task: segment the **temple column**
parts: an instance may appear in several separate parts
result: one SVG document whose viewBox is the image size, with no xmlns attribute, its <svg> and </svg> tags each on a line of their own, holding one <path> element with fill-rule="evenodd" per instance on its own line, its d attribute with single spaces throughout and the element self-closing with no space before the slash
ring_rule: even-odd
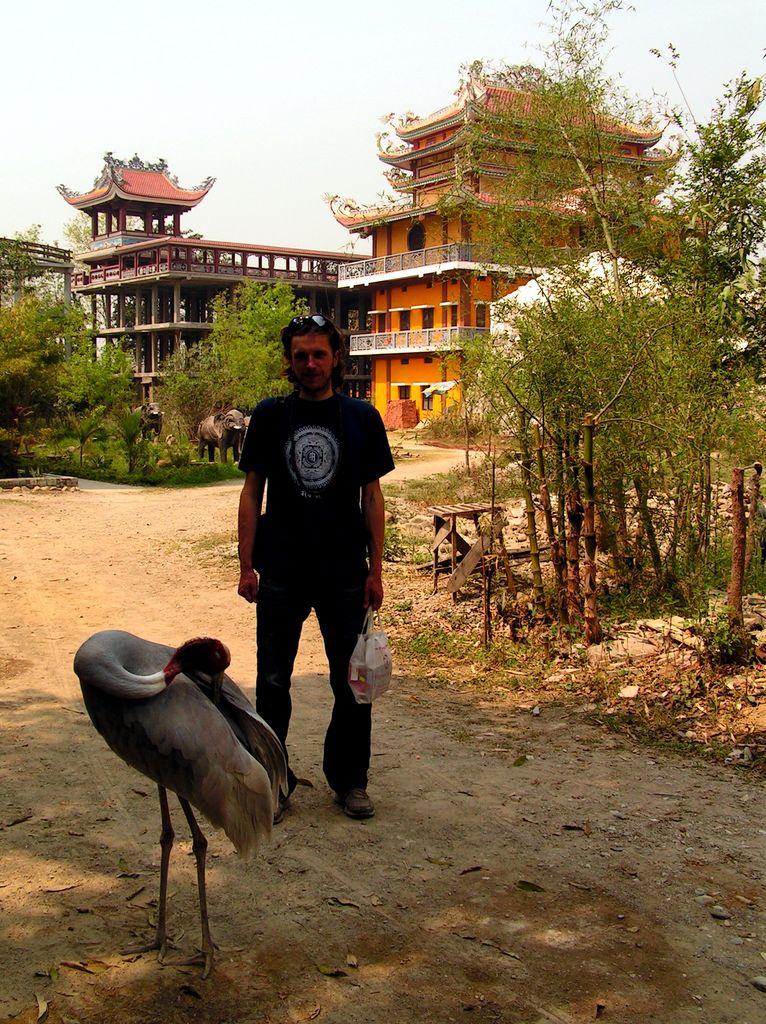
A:
<svg viewBox="0 0 766 1024">
<path fill-rule="evenodd" d="M 173 290 L 173 323 L 181 323 L 181 287 L 180 282 L 175 282 Z"/>
</svg>

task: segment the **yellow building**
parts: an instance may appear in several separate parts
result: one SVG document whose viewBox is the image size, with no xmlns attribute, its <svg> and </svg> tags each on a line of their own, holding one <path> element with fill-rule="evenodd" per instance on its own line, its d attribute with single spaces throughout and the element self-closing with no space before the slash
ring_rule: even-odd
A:
<svg viewBox="0 0 766 1024">
<path fill-rule="evenodd" d="M 476 241 L 476 215 L 497 205 L 499 191 L 526 149 L 521 131 L 518 143 L 491 145 L 477 158 L 468 146 L 478 122 L 483 132 L 491 114 L 512 110 L 521 123 L 534 116 L 534 93 L 473 74 L 460 89 L 454 102 L 423 119 L 408 113 L 393 126 L 398 142 L 384 132 L 378 139 L 378 158 L 389 166 L 388 181 L 404 198 L 389 205 L 364 208 L 335 196 L 330 205 L 335 218 L 352 233 L 372 238 L 372 257 L 339 266 L 338 288 L 366 290 L 369 307 L 366 332 L 350 335 L 350 354 L 371 359 L 371 401 L 384 415 L 391 400 L 414 399 L 420 418 L 441 414 L 460 397 L 460 350 L 467 337 L 489 331 L 489 303 L 530 279 L 497 262 Z M 616 140 L 624 163 L 651 161 L 646 150 L 660 139 L 659 131 L 609 123 L 607 130 Z M 445 213 L 440 201 L 459 192 L 467 201 L 455 209 L 470 209 L 472 215 Z M 533 204 L 521 198 L 514 205 L 521 215 Z"/>
</svg>

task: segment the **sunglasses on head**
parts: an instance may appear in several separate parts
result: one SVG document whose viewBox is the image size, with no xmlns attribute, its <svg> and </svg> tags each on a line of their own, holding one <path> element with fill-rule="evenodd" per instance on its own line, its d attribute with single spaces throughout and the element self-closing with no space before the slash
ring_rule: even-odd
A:
<svg viewBox="0 0 766 1024">
<path fill-rule="evenodd" d="M 293 333 L 298 333 L 316 328 L 323 330 L 332 330 L 333 326 L 329 320 L 319 314 L 315 314 L 310 316 L 298 316 L 293 318 L 288 325 L 287 330 Z"/>
</svg>

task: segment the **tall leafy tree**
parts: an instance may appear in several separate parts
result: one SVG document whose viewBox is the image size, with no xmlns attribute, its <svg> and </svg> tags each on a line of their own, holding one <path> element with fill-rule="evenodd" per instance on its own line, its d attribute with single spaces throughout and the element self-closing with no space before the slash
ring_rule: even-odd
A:
<svg viewBox="0 0 766 1024">
<path fill-rule="evenodd" d="M 214 305 L 215 318 L 209 341 L 212 355 L 219 367 L 218 379 L 223 390 L 228 389 L 230 404 L 249 410 L 263 397 L 285 389 L 281 378 L 282 366 L 282 350 L 280 332 L 293 316 L 306 312 L 306 304 L 296 298 L 290 286 L 281 282 L 274 285 L 264 285 L 247 281 L 230 295 L 223 293 L 216 298 Z"/>
<path fill-rule="evenodd" d="M 685 131 L 679 166 L 669 198 L 668 224 L 678 242 L 665 247 L 657 272 L 663 274 L 674 294 L 682 293 L 697 311 L 697 321 L 721 338 L 724 348 L 733 346 L 742 356 L 761 362 L 766 311 L 764 307 L 766 235 L 766 153 L 763 121 L 763 79 L 743 74 L 725 88 L 708 121 L 700 122 L 676 112 L 676 121 Z M 734 353 L 723 351 L 722 358 L 731 357 Z M 678 54 L 671 53 L 674 67 Z"/>
<path fill-rule="evenodd" d="M 193 349 L 178 353 L 165 369 L 161 387 L 160 400 L 166 412 L 180 431 L 192 437 L 199 421 L 215 409 L 236 407 L 248 412 L 261 398 L 286 391 L 287 385 L 282 376 L 281 328 L 294 316 L 306 311 L 304 303 L 297 299 L 289 286 L 280 282 L 272 286 L 246 281 L 231 294 L 221 294 L 214 302 L 215 321 L 210 336 Z"/>
<path fill-rule="evenodd" d="M 620 2 L 584 3 L 574 1 L 552 6 L 557 23 L 541 69 L 502 70 L 506 83 L 519 75 L 525 102 L 495 111 L 478 125 L 472 147 L 507 167 L 506 185 L 492 216 L 466 208 L 497 260 L 537 278 L 537 293 L 531 304 L 512 304 L 514 321 L 510 345 L 490 352 L 484 369 L 489 400 L 512 435 L 518 422 L 538 424 L 548 460 L 543 468 L 558 492 L 558 532 L 567 526 L 563 495 L 582 483 L 582 436 L 587 413 L 595 418 L 594 480 L 600 536 L 625 571 L 649 565 L 660 588 L 665 586 L 706 549 L 712 512 L 711 454 L 751 450 L 754 377 L 744 359 L 759 333 L 751 328 L 761 304 L 757 253 L 764 240 L 764 165 L 756 113 L 760 100 L 759 83 L 745 77 L 729 89 L 707 124 L 698 124 L 680 152 L 623 161 L 619 125 L 646 117 L 640 106 L 624 101 L 603 68 L 609 16 L 621 8 Z"/>
<path fill-rule="evenodd" d="M 107 413 L 130 404 L 133 391 L 133 366 L 131 357 L 118 346 L 107 342 L 97 353 L 92 338 L 83 330 L 77 333 L 70 345 L 70 355 L 61 365 L 58 377 L 57 400 L 60 408 L 76 413 L 82 413 L 101 406 Z M 71 317 L 82 319 L 82 314 L 76 309 Z"/>
<path fill-rule="evenodd" d="M 28 295 L 12 306 L 0 308 L 0 423 L 6 425 L 13 420 L 13 408 L 26 407 L 41 415 L 49 415 L 56 406 L 59 382 L 58 375 L 67 344 L 76 344 L 81 336 L 82 325 L 81 318 L 77 312 L 62 306 L 43 305 L 35 295 Z"/>
<path fill-rule="evenodd" d="M 21 295 L 25 287 L 37 276 L 38 272 L 34 262 L 24 245 L 22 239 L 0 239 L 0 304 L 10 304 Z"/>
</svg>

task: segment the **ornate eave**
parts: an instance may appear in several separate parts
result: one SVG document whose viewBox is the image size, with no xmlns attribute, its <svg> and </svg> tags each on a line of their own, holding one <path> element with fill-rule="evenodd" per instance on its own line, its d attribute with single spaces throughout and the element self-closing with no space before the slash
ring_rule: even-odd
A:
<svg viewBox="0 0 766 1024">
<path fill-rule="evenodd" d="M 136 155 L 127 162 L 116 158 L 108 151 L 104 158 L 104 167 L 88 193 L 77 193 L 63 185 L 58 185 L 58 191 L 69 204 L 79 209 L 83 209 L 108 202 L 115 198 L 153 202 L 174 206 L 182 206 L 188 209 L 198 204 L 205 196 L 216 180 L 210 176 L 194 189 L 185 189 L 180 186 L 176 177 L 170 173 L 164 158 L 155 163 L 144 162 Z"/>
<path fill-rule="evenodd" d="M 428 177 L 418 178 L 399 176 L 396 170 L 389 172 L 385 175 L 391 186 L 400 192 L 415 192 L 444 182 L 448 182 L 455 179 L 455 171 L 443 172 Z"/>
<path fill-rule="evenodd" d="M 336 196 L 329 199 L 329 206 L 337 222 L 350 231 L 368 234 L 372 228 L 388 223 L 418 218 L 438 211 L 442 196 L 427 204 L 415 206 L 410 201 L 405 204 L 373 207 L 369 206 L 363 207 L 350 199 Z M 497 197 L 490 194 L 470 191 L 459 187 L 454 195 L 484 207 L 495 206 L 498 201 Z"/>
<path fill-rule="evenodd" d="M 386 150 L 379 147 L 377 156 L 383 162 L 399 168 L 408 169 L 423 158 L 428 157 L 453 148 L 460 144 L 463 137 L 466 133 L 463 124 L 459 129 L 448 138 L 425 146 L 416 150 L 409 146 L 400 150 Z"/>
<path fill-rule="evenodd" d="M 372 228 L 380 224 L 409 218 L 424 213 L 436 208 L 435 204 L 430 209 L 414 207 L 409 199 L 406 203 L 398 204 L 389 204 L 385 206 L 362 206 L 352 199 L 338 196 L 329 197 L 328 204 L 333 215 L 338 223 L 352 232 L 357 232 L 367 235 Z"/>
<path fill-rule="evenodd" d="M 418 119 L 411 115 L 411 120 L 402 120 L 395 128 L 396 134 L 404 141 L 410 142 L 420 137 L 461 124 L 464 120 L 465 101 L 443 108 L 424 118 Z"/>
<path fill-rule="evenodd" d="M 394 130 L 402 141 L 411 143 L 417 139 L 467 122 L 493 116 L 511 116 L 522 125 L 534 116 L 535 93 L 494 83 L 487 83 L 477 77 L 472 77 L 461 87 L 456 102 L 420 119 L 409 113 L 404 115 Z M 648 146 L 654 145 L 661 139 L 662 131 L 655 126 L 646 126 L 616 122 L 603 118 L 601 128 L 605 135 L 619 141 L 635 143 Z"/>
</svg>

